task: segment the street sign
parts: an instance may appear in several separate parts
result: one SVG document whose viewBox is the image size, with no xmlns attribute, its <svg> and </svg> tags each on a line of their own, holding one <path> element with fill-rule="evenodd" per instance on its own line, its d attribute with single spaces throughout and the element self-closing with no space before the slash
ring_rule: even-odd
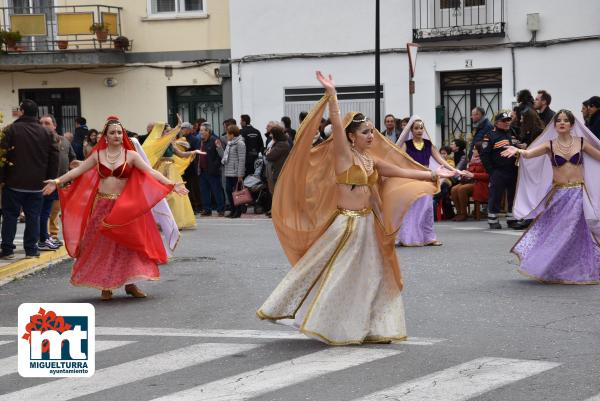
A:
<svg viewBox="0 0 600 401">
<path fill-rule="evenodd" d="M 419 45 L 414 43 L 407 43 L 407 50 L 409 61 L 409 68 L 410 78 L 414 77 L 416 69 L 416 65 L 417 53 Z"/>
</svg>

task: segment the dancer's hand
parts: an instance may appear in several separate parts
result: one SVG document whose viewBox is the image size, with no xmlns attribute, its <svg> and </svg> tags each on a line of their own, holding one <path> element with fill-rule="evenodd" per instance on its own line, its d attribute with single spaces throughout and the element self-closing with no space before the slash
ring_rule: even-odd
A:
<svg viewBox="0 0 600 401">
<path fill-rule="evenodd" d="M 331 74 L 330 73 L 327 79 L 320 70 L 316 72 L 316 77 L 317 79 L 325 89 L 328 94 L 333 95 L 336 93 L 335 83 Z"/>
<path fill-rule="evenodd" d="M 456 172 L 452 170 L 447 169 L 446 167 L 440 166 L 436 171 L 437 176 L 443 178 L 451 178 L 455 176 L 456 174 Z"/>
<path fill-rule="evenodd" d="M 506 149 L 501 152 L 501 156 L 508 158 L 513 157 L 519 152 L 519 149 L 513 146 L 508 146 Z"/>
<path fill-rule="evenodd" d="M 207 153 L 198 149 L 199 150 L 194 150 L 193 152 L 199 155 L 206 155 Z"/>
<path fill-rule="evenodd" d="M 178 127 L 182 125 L 182 121 L 183 122 L 180 114 L 178 113 L 176 114 L 178 123 L 177 125 Z"/>
<path fill-rule="evenodd" d="M 42 194 L 45 196 L 52 194 L 57 188 L 57 184 L 56 184 L 55 180 L 47 180 L 45 181 L 44 182 L 45 186 L 43 187 Z"/>
<path fill-rule="evenodd" d="M 474 174 L 469 171 L 464 171 L 464 175 L 462 176 L 469 178 L 469 179 L 473 179 L 474 178 Z"/>
<path fill-rule="evenodd" d="M 189 191 L 185 186 L 185 183 L 181 182 L 180 183 L 176 183 L 172 191 L 182 196 L 188 195 Z"/>
</svg>

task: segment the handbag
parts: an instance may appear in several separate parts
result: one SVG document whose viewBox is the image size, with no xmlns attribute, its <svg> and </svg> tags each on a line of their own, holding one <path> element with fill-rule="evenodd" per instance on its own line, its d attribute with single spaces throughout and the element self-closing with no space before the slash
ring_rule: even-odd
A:
<svg viewBox="0 0 600 401">
<path fill-rule="evenodd" d="M 248 188 L 244 187 L 239 181 L 236 186 L 236 190 L 232 192 L 234 206 L 238 206 L 248 204 L 252 202 L 253 200 L 252 196 Z"/>
</svg>

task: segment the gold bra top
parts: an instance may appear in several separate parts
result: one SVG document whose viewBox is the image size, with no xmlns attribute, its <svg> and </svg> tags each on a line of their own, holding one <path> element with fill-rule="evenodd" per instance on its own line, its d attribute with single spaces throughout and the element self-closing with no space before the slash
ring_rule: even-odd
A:
<svg viewBox="0 0 600 401">
<path fill-rule="evenodd" d="M 341 184 L 360 186 L 371 186 L 376 184 L 378 180 L 378 173 L 375 168 L 369 177 L 365 170 L 360 166 L 356 164 L 353 164 L 345 171 L 336 176 L 336 183 Z"/>
</svg>

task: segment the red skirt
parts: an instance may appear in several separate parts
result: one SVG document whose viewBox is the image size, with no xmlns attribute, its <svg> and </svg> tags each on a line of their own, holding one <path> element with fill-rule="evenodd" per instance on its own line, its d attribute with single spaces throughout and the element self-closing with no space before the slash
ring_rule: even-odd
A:
<svg viewBox="0 0 600 401">
<path fill-rule="evenodd" d="M 157 264 L 145 256 L 120 244 L 112 239 L 104 235 L 100 230 L 104 218 L 109 214 L 115 203 L 116 195 L 107 195 L 98 193 L 88 224 L 80 244 L 80 251 L 72 270 L 71 277 L 71 283 L 76 286 L 82 286 L 91 287 L 103 290 L 109 290 L 118 288 L 135 281 L 146 280 L 159 280 L 160 274 Z"/>
</svg>

